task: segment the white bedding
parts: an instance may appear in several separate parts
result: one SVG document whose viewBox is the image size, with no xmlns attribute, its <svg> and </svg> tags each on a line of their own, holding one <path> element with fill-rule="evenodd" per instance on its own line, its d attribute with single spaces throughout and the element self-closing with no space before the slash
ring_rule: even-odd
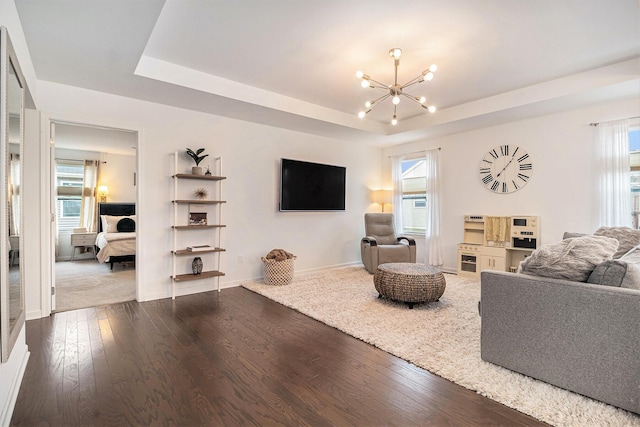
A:
<svg viewBox="0 0 640 427">
<path fill-rule="evenodd" d="M 98 262 L 108 262 L 110 256 L 116 256 L 135 255 L 136 251 L 136 233 L 134 232 L 106 233 L 102 232 L 96 236 L 96 245 L 100 249 L 97 255 Z"/>
</svg>

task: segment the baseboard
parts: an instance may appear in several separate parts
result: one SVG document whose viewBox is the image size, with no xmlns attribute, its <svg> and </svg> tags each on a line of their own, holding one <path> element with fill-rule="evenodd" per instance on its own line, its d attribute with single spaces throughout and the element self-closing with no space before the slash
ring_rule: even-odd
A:
<svg viewBox="0 0 640 427">
<path fill-rule="evenodd" d="M 217 289 L 213 283 L 188 286 L 180 285 L 176 290 L 176 297 L 212 291 Z M 263 276 L 241 279 L 239 280 L 220 282 L 220 290 L 242 286 L 245 282 L 261 281 L 263 280 Z M 296 270 L 296 273 L 307 273 L 325 270 L 327 269 L 361 265 L 361 262 L 353 262 L 349 263 L 346 263 L 301 270 Z M 171 295 L 164 292 L 157 292 L 159 293 L 147 294 L 137 300 L 141 302 L 157 300 L 171 297 Z"/>
<path fill-rule="evenodd" d="M 30 353 L 25 345 L 25 351 L 20 362 L 20 365 L 15 375 L 11 380 L 10 391 L 8 396 L 2 407 L 2 411 L 0 414 L 0 426 L 7 427 L 10 425 L 11 420 L 24 374 L 26 369 Z M 6 378 L 2 380 L 7 380 Z"/>
<path fill-rule="evenodd" d="M 27 312 L 26 313 L 26 319 L 27 321 L 37 319 L 44 317 L 43 314 L 42 310 L 35 310 Z"/>
</svg>

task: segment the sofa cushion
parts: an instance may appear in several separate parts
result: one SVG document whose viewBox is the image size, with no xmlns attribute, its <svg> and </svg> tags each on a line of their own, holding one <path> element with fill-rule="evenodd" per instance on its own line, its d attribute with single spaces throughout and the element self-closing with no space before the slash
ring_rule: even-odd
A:
<svg viewBox="0 0 640 427">
<path fill-rule="evenodd" d="M 640 288 L 640 265 L 634 263 L 630 263 L 622 260 L 614 260 L 616 259 L 603 262 L 596 267 L 590 275 L 587 281 L 589 283 L 610 286 L 632 288 Z"/>
<path fill-rule="evenodd" d="M 636 230 L 628 227 L 601 227 L 593 233 L 597 236 L 604 236 L 614 238 L 620 243 L 617 252 L 613 255 L 614 260 L 619 258 L 636 246 L 640 245 L 640 230 Z"/>
<path fill-rule="evenodd" d="M 569 238 L 555 244 L 543 245 L 520 263 L 518 272 L 524 274 L 585 282 L 596 267 L 603 262 L 611 259 L 618 247 L 618 241 L 611 237 L 586 235 L 581 237 Z"/>
</svg>

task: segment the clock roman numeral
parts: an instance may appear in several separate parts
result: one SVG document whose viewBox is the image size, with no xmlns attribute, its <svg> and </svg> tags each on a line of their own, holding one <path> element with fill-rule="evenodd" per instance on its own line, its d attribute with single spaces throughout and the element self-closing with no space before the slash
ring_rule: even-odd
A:
<svg viewBox="0 0 640 427">
<path fill-rule="evenodd" d="M 526 163 L 528 164 L 520 164 L 519 169 L 522 170 L 532 170 L 532 164 L 530 163 Z"/>
<path fill-rule="evenodd" d="M 519 187 L 515 181 L 513 179 L 512 182 L 513 185 L 516 190 L 520 188 Z"/>
<path fill-rule="evenodd" d="M 490 173 L 491 169 L 492 168 L 480 168 L 480 173 L 483 174 Z"/>
<path fill-rule="evenodd" d="M 494 180 L 493 176 L 490 174 L 486 176 L 482 179 L 482 180 L 485 185 L 486 185 L 490 182 Z"/>
<path fill-rule="evenodd" d="M 530 177 L 521 173 L 518 173 L 517 177 L 526 182 L 527 182 Z"/>
<path fill-rule="evenodd" d="M 506 182 L 503 182 L 502 185 L 502 192 L 504 193 L 508 192 L 507 186 Z"/>
<path fill-rule="evenodd" d="M 503 156 L 508 156 L 509 152 L 509 145 L 504 145 L 500 147 L 502 157 Z"/>
<path fill-rule="evenodd" d="M 497 191 L 498 185 L 499 187 L 500 182 L 496 180 L 497 181 L 494 181 L 491 187 L 491 190 L 496 191 Z"/>
<path fill-rule="evenodd" d="M 495 149 L 494 149 L 489 152 L 489 153 L 494 159 L 498 159 L 499 155 L 497 153 Z"/>
<path fill-rule="evenodd" d="M 512 153 L 512 158 L 514 158 L 519 150 L 520 148 L 521 147 L 516 147 L 516 148 L 513 154 Z"/>
<path fill-rule="evenodd" d="M 524 154 L 524 155 L 519 158 L 518 157 L 518 162 L 520 163 L 524 160 L 528 158 L 529 156 L 528 154 Z"/>
</svg>

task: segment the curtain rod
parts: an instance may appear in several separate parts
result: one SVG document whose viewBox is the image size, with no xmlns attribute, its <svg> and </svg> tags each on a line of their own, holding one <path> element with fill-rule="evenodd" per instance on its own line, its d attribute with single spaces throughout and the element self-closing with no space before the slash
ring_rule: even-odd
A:
<svg viewBox="0 0 640 427">
<path fill-rule="evenodd" d="M 423 150 L 408 153 L 404 153 L 395 155 L 391 155 L 387 156 L 388 158 L 400 156 L 404 156 L 416 154 L 421 154 L 427 151 L 437 150 L 440 151 L 443 149 L 441 147 L 437 147 L 435 148 L 431 148 Z"/>
<path fill-rule="evenodd" d="M 86 160 L 80 159 L 74 159 L 60 158 L 56 157 L 55 160 L 72 161 L 80 162 L 84 162 Z M 98 160 L 100 163 L 104 164 L 108 163 L 105 161 L 100 161 Z M 95 160 L 90 160 L 93 161 L 97 161 Z"/>
<path fill-rule="evenodd" d="M 597 126 L 601 123 L 597 122 L 592 122 L 594 123 L 589 123 L 589 126 Z M 627 118 L 629 120 L 640 118 L 640 116 L 635 116 Z M 623 120 L 622 118 L 621 120 Z"/>
</svg>

